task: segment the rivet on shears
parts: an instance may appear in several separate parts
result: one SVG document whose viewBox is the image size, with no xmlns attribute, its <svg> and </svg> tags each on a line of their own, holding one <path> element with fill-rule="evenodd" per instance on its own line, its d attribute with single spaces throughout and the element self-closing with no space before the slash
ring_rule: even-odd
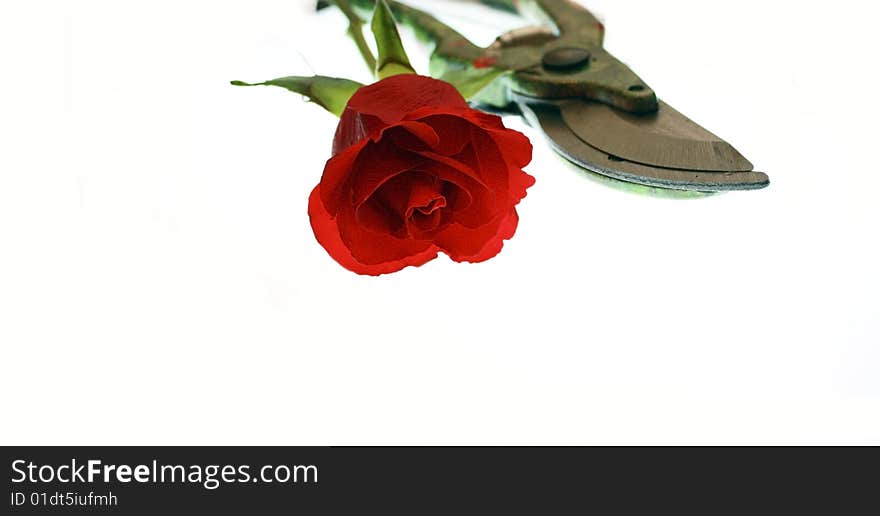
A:
<svg viewBox="0 0 880 516">
<path fill-rule="evenodd" d="M 542 62 L 544 68 L 550 70 L 563 71 L 582 66 L 590 60 L 591 54 L 589 50 L 583 48 L 573 47 L 564 47 L 551 50 L 543 55 Z"/>
</svg>

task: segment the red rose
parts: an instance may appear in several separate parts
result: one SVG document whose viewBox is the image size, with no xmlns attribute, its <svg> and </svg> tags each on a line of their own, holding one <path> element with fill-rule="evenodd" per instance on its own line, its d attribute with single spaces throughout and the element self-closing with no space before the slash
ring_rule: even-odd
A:
<svg viewBox="0 0 880 516">
<path fill-rule="evenodd" d="M 523 134 L 504 127 L 499 117 L 470 109 L 462 96 L 448 83 L 416 74 L 400 74 L 359 89 L 349 101 L 339 123 L 333 143 L 333 157 L 327 161 L 321 180 L 309 198 L 309 215 L 316 238 L 335 260 L 355 273 L 375 275 L 394 272 L 410 265 L 422 265 L 442 251 L 456 261 L 480 262 L 499 254 L 504 240 L 513 237 L 518 221 L 515 207 L 535 180 L 521 169 L 531 160 L 531 144 Z"/>
</svg>

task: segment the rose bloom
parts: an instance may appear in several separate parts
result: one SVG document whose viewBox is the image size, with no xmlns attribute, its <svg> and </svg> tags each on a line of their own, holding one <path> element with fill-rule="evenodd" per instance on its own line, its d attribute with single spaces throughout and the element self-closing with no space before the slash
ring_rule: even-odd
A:
<svg viewBox="0 0 880 516">
<path fill-rule="evenodd" d="M 411 265 L 418 266 L 436 257 L 440 250 L 457 262 L 480 262 L 499 254 L 504 240 L 512 237 L 519 221 L 515 207 L 535 180 L 521 169 L 531 161 L 532 146 L 524 134 L 505 128 L 500 117 L 471 109 L 453 86 L 440 80 L 413 74 L 400 74 L 359 89 L 349 101 L 337 127 L 331 157 L 326 164 L 320 183 L 314 189 L 309 200 L 309 216 L 317 240 L 337 262 L 355 273 L 374 275 L 394 272 Z"/>
</svg>

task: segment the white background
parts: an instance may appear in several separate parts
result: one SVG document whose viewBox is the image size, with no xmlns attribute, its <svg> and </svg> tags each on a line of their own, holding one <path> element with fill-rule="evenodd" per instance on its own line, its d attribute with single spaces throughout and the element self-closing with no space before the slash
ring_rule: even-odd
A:
<svg viewBox="0 0 880 516">
<path fill-rule="evenodd" d="M 227 82 L 314 73 L 369 79 L 337 13 L 314 14 L 308 1 L 78 1 L 2 2 L 0 9 L 0 373 L 2 444 L 329 444 L 880 443 L 880 286 L 878 120 L 877 12 L 870 2 L 742 2 L 590 0 L 589 5 L 607 24 L 607 48 L 633 67 L 665 100 L 735 145 L 773 180 L 769 189 L 694 199 L 657 198 L 617 191 L 564 164 L 520 119 L 505 120 L 535 142 L 534 162 L 527 169 L 538 181 L 520 206 L 520 229 L 497 258 L 479 265 L 455 264 L 444 258 L 382 278 L 359 277 L 338 266 L 315 241 L 307 220 L 307 198 L 328 156 L 335 119 L 292 93 L 268 88 L 233 88 Z M 484 45 L 511 21 L 504 17 L 474 33 L 474 19 L 446 15 Z M 424 51 L 413 51 L 414 61 L 425 71 Z M 448 13 L 456 4 L 432 3 Z"/>
</svg>

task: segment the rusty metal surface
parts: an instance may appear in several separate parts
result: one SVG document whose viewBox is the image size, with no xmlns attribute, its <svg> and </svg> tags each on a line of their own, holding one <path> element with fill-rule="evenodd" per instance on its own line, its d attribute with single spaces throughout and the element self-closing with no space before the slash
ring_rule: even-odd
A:
<svg viewBox="0 0 880 516">
<path fill-rule="evenodd" d="M 665 168 L 626 160 L 593 147 L 578 137 L 565 122 L 558 107 L 552 104 L 525 104 L 521 105 L 524 114 L 530 123 L 541 129 L 554 149 L 565 158 L 586 169 L 619 180 L 663 188 L 684 190 L 705 191 L 753 190 L 765 187 L 769 182 L 767 175 L 761 172 L 749 171 L 705 171 Z"/>
<path fill-rule="evenodd" d="M 611 108 L 606 105 L 593 102 L 565 101 L 558 104 L 563 119 L 569 128 L 581 139 L 600 150 L 613 155 L 624 157 L 629 161 L 660 167 L 706 171 L 748 171 L 753 169 L 752 164 L 729 144 L 683 115 L 667 104 L 661 101 L 656 112 L 638 115 Z"/>
</svg>

